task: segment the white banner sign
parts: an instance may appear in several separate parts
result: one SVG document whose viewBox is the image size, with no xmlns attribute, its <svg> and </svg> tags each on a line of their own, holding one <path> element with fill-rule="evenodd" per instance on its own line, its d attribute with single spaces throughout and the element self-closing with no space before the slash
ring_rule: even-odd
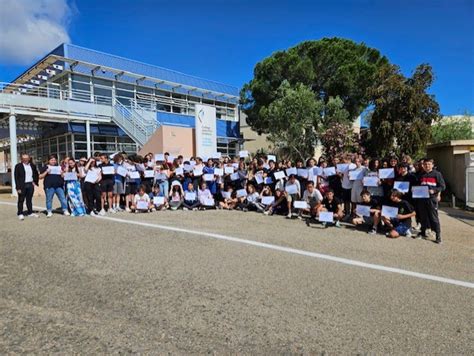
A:
<svg viewBox="0 0 474 356">
<path fill-rule="evenodd" d="M 211 106 L 203 105 L 195 105 L 195 129 L 196 151 L 196 155 L 201 157 L 206 156 L 211 157 L 217 150 L 216 117 L 216 108 Z"/>
</svg>

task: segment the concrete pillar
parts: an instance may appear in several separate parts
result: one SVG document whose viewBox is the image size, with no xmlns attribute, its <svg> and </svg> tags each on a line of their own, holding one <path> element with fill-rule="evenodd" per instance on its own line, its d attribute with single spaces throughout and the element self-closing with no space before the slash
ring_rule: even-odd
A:
<svg viewBox="0 0 474 356">
<path fill-rule="evenodd" d="M 90 126 L 90 121 L 88 120 L 86 120 L 86 138 L 87 152 L 87 156 L 88 158 L 91 157 L 91 143 Z"/>
<path fill-rule="evenodd" d="M 14 176 L 14 169 L 18 161 L 17 143 L 16 120 L 16 116 L 12 110 L 9 117 L 9 122 L 10 144 L 10 151 L 11 171 L 11 175 L 12 195 L 17 197 L 17 194 Z"/>
</svg>

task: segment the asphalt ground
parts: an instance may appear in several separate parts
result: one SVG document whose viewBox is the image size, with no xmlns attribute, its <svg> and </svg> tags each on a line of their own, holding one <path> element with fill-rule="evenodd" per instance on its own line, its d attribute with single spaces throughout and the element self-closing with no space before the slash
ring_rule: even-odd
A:
<svg viewBox="0 0 474 356">
<path fill-rule="evenodd" d="M 92 353 L 252 354 L 474 354 L 473 318 L 474 314 L 474 227 L 441 213 L 444 244 L 440 246 L 431 241 L 402 238 L 393 240 L 348 228 L 322 228 L 314 223 L 308 227 L 303 221 L 232 211 L 170 211 L 145 214 L 120 213 L 103 218 L 54 216 L 48 220 L 44 215 L 19 222 L 15 215 L 14 200 L 3 195 L 0 199 L 0 353 Z M 44 197 L 34 202 L 44 207 Z"/>
</svg>

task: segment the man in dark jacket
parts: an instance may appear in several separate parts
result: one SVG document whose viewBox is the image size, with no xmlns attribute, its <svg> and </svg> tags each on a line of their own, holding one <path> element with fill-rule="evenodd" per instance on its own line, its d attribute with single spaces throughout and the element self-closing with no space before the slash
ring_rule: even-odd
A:
<svg viewBox="0 0 474 356">
<path fill-rule="evenodd" d="M 18 193 L 18 209 L 17 213 L 19 220 L 24 220 L 23 209 L 23 205 L 26 199 L 27 211 L 27 216 L 34 217 L 38 217 L 38 215 L 33 213 L 32 199 L 35 185 L 37 186 L 39 181 L 39 175 L 36 166 L 32 163 L 29 155 L 24 152 L 21 156 L 21 162 L 16 165 L 14 169 L 14 175 L 17 193 Z"/>
<path fill-rule="evenodd" d="M 433 168 L 434 167 L 434 163 L 433 159 L 425 159 L 423 162 L 423 171 L 419 177 L 419 184 L 428 186 L 430 198 L 418 199 L 421 227 L 420 237 L 426 237 L 426 230 L 429 228 L 436 233 L 436 243 L 441 244 L 442 240 L 441 237 L 440 224 L 438 214 L 438 203 L 440 199 L 440 193 L 445 190 L 446 187 L 444 179 L 441 173 Z"/>
</svg>

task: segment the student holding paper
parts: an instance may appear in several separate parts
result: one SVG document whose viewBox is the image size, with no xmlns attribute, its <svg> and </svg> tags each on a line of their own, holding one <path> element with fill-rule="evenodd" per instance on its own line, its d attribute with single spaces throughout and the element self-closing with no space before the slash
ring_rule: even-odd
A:
<svg viewBox="0 0 474 356">
<path fill-rule="evenodd" d="M 280 188 L 275 190 L 275 200 L 269 208 L 263 213 L 266 215 L 275 215 L 273 214 L 290 216 L 292 216 L 288 214 L 288 205 L 292 206 L 291 205 L 291 203 L 288 203 L 287 196 L 286 192 L 285 192 L 284 188 Z"/>
<path fill-rule="evenodd" d="M 32 162 L 30 156 L 26 153 L 21 153 L 21 162 L 14 167 L 14 176 L 16 188 L 18 196 L 17 209 L 17 215 L 20 220 L 24 220 L 23 209 L 24 203 L 26 199 L 27 212 L 26 216 L 35 217 L 39 217 L 37 214 L 33 213 L 33 207 L 32 200 L 34 192 L 34 187 L 39 185 L 39 175 L 36 166 Z"/>
<path fill-rule="evenodd" d="M 419 181 L 419 185 L 428 186 L 430 197 L 428 198 L 418 199 L 418 206 L 420 215 L 421 229 L 419 236 L 426 238 L 426 230 L 429 228 L 436 233 L 436 243 L 442 244 L 440 225 L 438 214 L 438 204 L 440 196 L 440 193 L 446 189 L 445 181 L 441 173 L 434 169 L 434 159 L 428 158 L 423 161 L 423 171 L 420 175 Z"/>
<path fill-rule="evenodd" d="M 204 175 L 209 174 L 210 174 L 214 175 L 214 164 L 212 159 L 210 158 L 209 158 L 206 165 L 203 169 L 203 171 Z M 216 180 L 212 180 L 208 181 L 206 179 L 206 184 L 212 195 L 215 195 L 217 191 L 217 184 Z"/>
<path fill-rule="evenodd" d="M 302 200 L 308 203 L 309 209 L 300 209 L 300 213 L 299 217 L 301 217 L 301 213 L 309 213 L 312 218 L 316 218 L 319 214 L 319 212 L 323 209 L 322 200 L 323 202 L 323 197 L 319 190 L 315 188 L 313 181 L 308 181 L 306 185 L 306 190 L 304 191 Z"/>
<path fill-rule="evenodd" d="M 86 203 L 87 209 L 90 215 L 93 216 L 97 215 L 101 208 L 101 200 L 99 184 L 98 184 L 101 178 L 101 172 L 100 168 L 96 167 L 96 162 L 95 158 L 90 158 L 84 167 L 84 171 L 86 175 L 85 180 L 83 185 L 85 194 L 87 198 Z M 91 177 L 96 178 L 91 182 Z"/>
<path fill-rule="evenodd" d="M 350 218 L 351 210 L 351 201 L 352 195 L 351 191 L 352 191 L 353 182 L 349 178 L 349 172 L 347 169 L 346 171 L 342 173 L 338 173 L 338 175 L 342 177 L 341 181 L 342 191 L 342 197 L 343 199 L 346 217 L 348 219 Z M 349 155 L 345 155 L 343 159 L 343 163 L 346 164 L 351 164 L 351 159 Z"/>
<path fill-rule="evenodd" d="M 201 205 L 200 210 L 213 209 L 215 208 L 215 204 L 213 196 L 207 186 L 206 182 L 201 182 L 200 189 L 198 189 L 198 193 L 199 201 Z M 210 203 L 212 200 L 213 204 Z"/>
<path fill-rule="evenodd" d="M 115 174 L 114 176 L 113 197 L 113 209 L 118 212 L 123 211 L 120 205 L 120 201 L 121 197 L 125 195 L 125 176 L 118 174 L 118 170 L 120 169 L 126 172 L 126 169 L 122 166 L 124 159 L 122 154 L 118 153 L 113 158 Z"/>
<path fill-rule="evenodd" d="M 240 209 L 244 211 L 244 212 L 249 211 L 253 211 L 264 212 L 265 208 L 265 206 L 259 202 L 260 198 L 260 196 L 253 185 L 249 184 L 247 187 L 247 195 L 244 202 L 239 205 Z"/>
<path fill-rule="evenodd" d="M 199 200 L 197 191 L 194 188 L 193 182 L 189 182 L 186 190 L 184 194 L 183 209 L 184 210 L 198 210 L 198 209 L 201 205 Z"/>
<path fill-rule="evenodd" d="M 170 191 L 169 196 L 169 205 L 171 210 L 175 210 L 179 209 L 182 205 L 183 203 L 184 193 L 181 184 L 177 181 L 173 181 Z"/>
<path fill-rule="evenodd" d="M 340 199 L 336 197 L 333 190 L 329 189 L 326 193 L 322 203 L 323 205 L 324 211 L 331 212 L 333 213 L 334 225 L 339 228 L 341 227 L 340 222 L 344 217 L 343 203 Z"/>
<path fill-rule="evenodd" d="M 173 166 L 170 167 L 165 161 L 163 164 L 159 164 L 158 161 L 155 165 L 155 184 L 158 184 L 161 192 L 168 192 L 169 190 L 169 180 L 170 176 L 173 177 L 173 173 L 177 167 L 173 168 Z M 174 174 L 174 178 L 178 180 L 179 181 L 180 181 L 185 178 L 184 177 L 175 173 Z"/>
<path fill-rule="evenodd" d="M 52 215 L 52 202 L 55 194 L 57 196 L 60 202 L 63 213 L 66 217 L 70 215 L 68 208 L 64 190 L 64 180 L 62 176 L 62 171 L 60 166 L 58 166 L 56 155 L 50 155 L 48 158 L 48 164 L 40 169 L 39 179 L 45 179 L 43 184 L 46 195 L 46 204 L 47 216 L 49 219 Z"/>
<path fill-rule="evenodd" d="M 370 192 L 372 197 L 378 201 L 382 201 L 382 200 L 384 196 L 384 191 L 379 178 L 378 180 L 378 170 L 380 166 L 380 161 L 377 159 L 371 159 L 369 162 L 367 176 L 370 177 L 377 177 L 378 182 L 377 186 L 363 187 L 366 189 Z"/>
<path fill-rule="evenodd" d="M 144 168 L 145 168 L 143 172 L 142 184 L 145 188 L 146 193 L 149 194 L 152 190 L 155 178 L 155 170 L 153 165 L 149 164 L 149 162 L 145 160 L 144 161 Z"/>
<path fill-rule="evenodd" d="M 355 213 L 356 217 L 352 219 L 352 223 L 356 226 L 361 225 L 365 225 L 369 226 L 368 233 L 373 235 L 377 233 L 377 229 L 381 219 L 380 210 L 380 205 L 378 201 L 374 200 L 368 190 L 363 190 L 361 193 L 361 202 L 356 205 Z M 370 208 L 368 212 L 369 216 L 363 215 L 358 213 L 357 205 L 366 206 Z"/>
<path fill-rule="evenodd" d="M 134 199 L 131 208 L 132 212 L 136 213 L 143 212 L 149 212 L 154 208 L 150 198 L 148 194 L 146 194 L 146 188 L 144 185 L 140 185 L 140 186 L 137 193 L 134 197 Z"/>
<path fill-rule="evenodd" d="M 225 191 L 224 186 L 224 184 L 221 184 L 221 186 L 216 196 L 216 200 L 218 204 L 217 206 L 220 210 L 221 209 L 231 210 L 235 208 L 238 202 L 237 198 L 236 197 L 236 193 L 230 184 Z"/>
<path fill-rule="evenodd" d="M 413 206 L 405 200 L 403 200 L 403 193 L 396 190 L 392 190 L 390 198 L 393 206 L 398 208 L 398 215 L 394 218 L 389 218 L 385 216 L 381 217 L 385 225 L 390 230 L 386 234 L 387 237 L 392 238 L 396 238 L 402 236 L 411 237 L 411 218 L 415 216 L 415 212 Z"/>
<path fill-rule="evenodd" d="M 352 180 L 351 196 L 352 210 L 354 210 L 357 203 L 361 202 L 361 198 L 360 193 L 364 190 L 363 181 L 362 179 Z M 356 157 L 354 160 L 355 168 L 351 171 L 355 172 L 359 172 L 361 177 L 362 177 L 366 176 L 368 171 L 367 167 L 362 166 L 362 162 L 360 157 Z"/>
<path fill-rule="evenodd" d="M 164 193 L 160 190 L 160 186 L 156 183 L 153 188 L 151 193 L 149 194 L 151 202 L 152 202 L 154 206 L 157 211 L 165 210 L 169 207 L 168 205 L 167 198 Z M 164 203 L 160 204 L 156 203 L 155 198 L 162 198 Z"/>
<path fill-rule="evenodd" d="M 98 215 L 105 215 L 106 213 L 105 208 L 107 204 L 107 211 L 111 213 L 117 212 L 113 208 L 113 195 L 114 179 L 115 173 L 114 164 L 110 162 L 109 157 L 104 153 L 99 155 L 101 163 L 102 178 L 100 182 L 101 198 L 101 206 L 102 208 Z"/>
<path fill-rule="evenodd" d="M 79 171 L 76 163 L 73 158 L 69 158 L 68 162 L 63 174 L 63 177 L 72 178 L 76 179 L 65 179 L 66 186 L 67 198 L 71 212 L 71 216 L 84 216 L 86 213 L 86 209 L 85 205 L 83 201 L 82 194 L 81 185 L 79 181 Z M 69 173 L 69 175 L 65 174 Z"/>
<path fill-rule="evenodd" d="M 141 182 L 139 173 L 137 170 L 137 162 L 134 161 L 139 159 L 135 156 L 129 156 L 128 159 L 124 162 L 124 166 L 127 170 L 127 175 L 125 179 L 125 209 L 127 212 L 131 212 L 130 206 L 133 202 L 134 196 L 138 192 L 138 188 Z"/>
<path fill-rule="evenodd" d="M 285 186 L 285 196 L 287 201 L 288 207 L 288 213 L 287 218 L 291 218 L 292 216 L 292 202 L 298 200 L 301 196 L 301 189 L 299 181 L 297 180 L 295 175 L 293 173 L 289 178 Z"/>
</svg>

